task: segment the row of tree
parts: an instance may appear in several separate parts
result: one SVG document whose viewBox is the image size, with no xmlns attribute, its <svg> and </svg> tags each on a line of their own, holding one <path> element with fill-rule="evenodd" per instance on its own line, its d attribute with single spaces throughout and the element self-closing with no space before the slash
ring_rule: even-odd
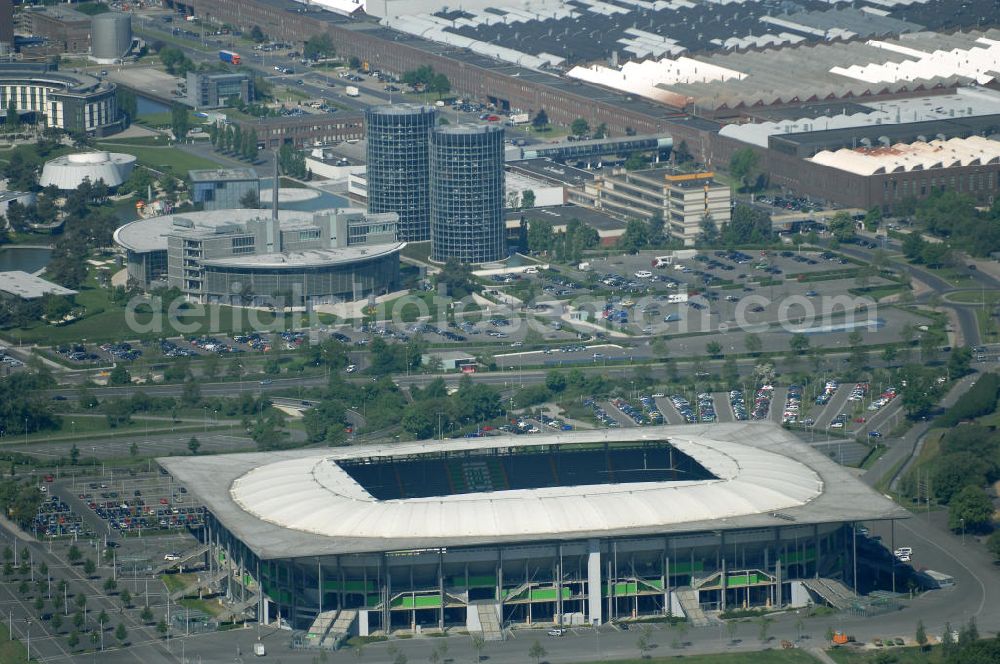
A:
<svg viewBox="0 0 1000 664">
<path fill-rule="evenodd" d="M 401 78 L 402 82 L 416 89 L 421 89 L 428 92 L 435 93 L 440 97 L 450 92 L 451 88 L 449 79 L 443 74 L 437 73 L 430 65 L 424 65 L 412 70 L 405 72 Z"/>
<path fill-rule="evenodd" d="M 251 162 L 256 161 L 258 150 L 258 136 L 256 130 L 243 131 L 238 123 L 220 126 L 212 122 L 208 128 L 209 137 L 213 146 L 217 149 Z"/>
<path fill-rule="evenodd" d="M 533 219 L 529 222 L 522 218 L 521 227 L 521 245 L 527 247 L 530 252 L 552 254 L 559 261 L 575 263 L 580 261 L 584 251 L 596 247 L 600 239 L 597 231 L 576 218 L 569 219 L 564 230 L 556 232 L 552 223 L 543 219 Z"/>
</svg>

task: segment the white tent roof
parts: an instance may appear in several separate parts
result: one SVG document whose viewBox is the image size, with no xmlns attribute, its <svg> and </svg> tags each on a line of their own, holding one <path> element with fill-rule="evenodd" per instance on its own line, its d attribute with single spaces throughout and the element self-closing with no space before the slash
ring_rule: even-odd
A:
<svg viewBox="0 0 1000 664">
<path fill-rule="evenodd" d="M 719 529 L 734 530 L 907 517 L 907 512 L 875 492 L 817 450 L 772 423 L 743 422 L 575 432 L 548 435 L 381 444 L 323 451 L 307 449 L 260 453 L 161 458 L 157 462 L 187 488 L 231 532 L 261 557 L 271 559 L 440 547 L 493 545 L 504 543 L 691 533 Z M 489 492 L 403 500 L 376 500 L 333 462 L 338 459 L 540 445 L 643 441 L 668 441 L 700 463 L 718 479 L 688 482 L 652 482 Z"/>
<path fill-rule="evenodd" d="M 470 537 L 531 537 L 544 534 L 606 531 L 736 517 L 749 514 L 767 513 L 803 505 L 822 493 L 823 483 L 815 472 L 793 458 L 731 442 L 702 437 L 671 436 L 676 448 L 695 459 L 719 479 L 701 481 L 629 483 L 515 490 L 384 501 L 374 499 L 335 462 L 342 458 L 411 454 L 456 448 L 455 442 L 426 442 L 372 449 L 358 448 L 274 463 L 253 470 L 233 482 L 231 496 L 245 510 L 263 520 L 288 528 L 325 536 L 400 539 L 418 535 L 446 539 Z M 519 446 L 553 444 L 553 437 L 539 437 L 526 443 L 519 438 Z M 498 445 L 494 438 L 459 447 L 488 447 Z M 663 434 L 650 433 L 631 437 L 661 439 Z"/>
</svg>

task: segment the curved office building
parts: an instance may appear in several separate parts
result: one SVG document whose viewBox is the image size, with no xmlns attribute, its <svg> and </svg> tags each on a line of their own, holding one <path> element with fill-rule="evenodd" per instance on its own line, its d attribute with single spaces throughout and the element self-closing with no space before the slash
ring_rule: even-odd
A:
<svg viewBox="0 0 1000 664">
<path fill-rule="evenodd" d="M 481 125 L 452 125 L 433 129 L 431 133 L 430 163 L 431 169 L 431 216 L 432 258 L 437 261 L 456 260 L 463 263 L 484 263 L 503 259 L 507 256 L 503 210 L 504 204 L 504 132 L 502 127 Z"/>
<path fill-rule="evenodd" d="M 408 104 L 383 106 L 366 108 L 368 210 L 372 213 L 396 212 L 399 216 L 398 234 L 401 241 L 425 241 L 430 239 L 430 196 L 428 150 L 429 133 L 435 125 L 437 114 L 433 107 Z"/>
<path fill-rule="evenodd" d="M 123 127 L 122 117 L 118 109 L 115 84 L 84 74 L 59 71 L 55 67 L 45 64 L 0 63 L 0 115 L 5 115 L 11 106 L 21 113 L 32 112 L 39 115 L 44 115 L 46 127 L 57 128 L 72 132 L 81 132 L 101 137 L 120 131 Z"/>
</svg>

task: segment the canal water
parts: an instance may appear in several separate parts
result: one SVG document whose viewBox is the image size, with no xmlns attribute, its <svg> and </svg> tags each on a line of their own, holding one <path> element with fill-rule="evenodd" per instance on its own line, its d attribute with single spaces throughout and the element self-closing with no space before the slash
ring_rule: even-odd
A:
<svg viewBox="0 0 1000 664">
<path fill-rule="evenodd" d="M 0 247 L 0 272 L 7 271 L 22 271 L 30 273 L 34 273 L 45 267 L 51 258 L 52 251 L 48 248 L 26 247 Z"/>
</svg>

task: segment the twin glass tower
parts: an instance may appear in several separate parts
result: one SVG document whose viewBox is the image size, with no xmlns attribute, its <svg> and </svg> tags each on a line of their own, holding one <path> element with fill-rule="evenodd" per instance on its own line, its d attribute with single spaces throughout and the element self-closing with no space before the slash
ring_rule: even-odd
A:
<svg viewBox="0 0 1000 664">
<path fill-rule="evenodd" d="M 370 213 L 395 212 L 399 215 L 398 236 L 399 241 L 432 241 L 432 260 L 443 262 L 452 259 L 465 263 L 486 263 L 506 258 L 504 207 L 504 132 L 502 127 L 487 125 L 437 125 L 437 113 L 433 107 L 401 104 L 366 108 L 368 209 Z"/>
</svg>

